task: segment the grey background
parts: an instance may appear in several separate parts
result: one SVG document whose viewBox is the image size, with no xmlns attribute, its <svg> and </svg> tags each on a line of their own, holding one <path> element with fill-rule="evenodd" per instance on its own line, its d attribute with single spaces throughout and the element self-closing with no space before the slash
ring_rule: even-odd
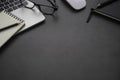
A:
<svg viewBox="0 0 120 80">
<path fill-rule="evenodd" d="M 90 8 L 95 6 L 97 2 L 97 0 L 87 0 L 87 7 L 83 10 L 77 12 L 71 9 L 64 1 L 65 0 L 57 0 L 58 6 L 59 4 L 59 9 L 55 16 L 46 16 L 46 21 L 43 23 L 34 27 L 34 28 L 27 31 L 17 36 L 8 43 L 7 44 L 0 52 L 0 80 L 120 80 L 120 23 L 116 23 L 102 17 L 95 15 L 94 15 L 89 23 L 86 23 L 86 20 L 89 14 Z"/>
</svg>

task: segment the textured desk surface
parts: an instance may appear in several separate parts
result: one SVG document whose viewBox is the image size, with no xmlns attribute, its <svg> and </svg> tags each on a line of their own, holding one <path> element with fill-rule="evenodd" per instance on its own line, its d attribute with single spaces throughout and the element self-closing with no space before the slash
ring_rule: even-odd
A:
<svg viewBox="0 0 120 80">
<path fill-rule="evenodd" d="M 0 53 L 0 80 L 120 80 L 120 25 L 119 23 L 115 23 L 109 20 L 103 18 L 96 15 L 94 15 L 89 23 L 87 25 L 86 20 L 87 18 L 89 13 L 89 9 L 94 6 L 96 1 L 94 0 L 87 0 L 87 6 L 84 10 L 77 12 L 73 11 L 63 0 L 57 0 L 59 7 L 59 9 L 55 17 L 50 16 L 46 16 L 46 21 L 40 25 L 38 25 L 34 28 L 18 36 L 7 44 L 7 47 L 3 49 Z"/>
</svg>

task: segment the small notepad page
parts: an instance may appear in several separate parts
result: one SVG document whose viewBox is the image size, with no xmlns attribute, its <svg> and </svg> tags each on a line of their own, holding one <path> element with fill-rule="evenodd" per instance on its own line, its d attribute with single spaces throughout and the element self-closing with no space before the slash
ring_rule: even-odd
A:
<svg viewBox="0 0 120 80">
<path fill-rule="evenodd" d="M 4 11 L 1 12 L 0 13 L 0 29 L 2 29 L 8 27 L 10 25 L 17 23 L 19 23 L 19 21 L 15 19 L 17 18 L 12 15 Z"/>
<path fill-rule="evenodd" d="M 4 11 L 0 13 L 0 24 L 2 24 L 2 26 L 6 26 L 10 24 L 14 24 L 14 23 L 18 22 L 19 24 L 13 27 L 11 27 L 7 29 L 0 31 L 0 48 L 10 39 L 20 30 L 24 27 L 25 24 L 23 20 L 12 14 Z M 7 25 L 6 23 L 7 21 Z"/>
</svg>

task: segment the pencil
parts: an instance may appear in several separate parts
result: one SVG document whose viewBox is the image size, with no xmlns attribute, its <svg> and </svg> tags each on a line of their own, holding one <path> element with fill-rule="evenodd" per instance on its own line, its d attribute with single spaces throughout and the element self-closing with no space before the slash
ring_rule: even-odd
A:
<svg viewBox="0 0 120 80">
<path fill-rule="evenodd" d="M 0 29 L 0 32 L 10 28 L 13 27 L 14 27 L 20 24 L 21 23 L 16 23 L 12 24 L 8 26 L 7 26 L 4 28 Z"/>
</svg>

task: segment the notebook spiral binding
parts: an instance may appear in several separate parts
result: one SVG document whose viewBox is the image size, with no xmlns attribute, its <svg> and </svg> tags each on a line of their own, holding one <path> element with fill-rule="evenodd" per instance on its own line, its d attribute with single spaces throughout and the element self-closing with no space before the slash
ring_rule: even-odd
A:
<svg viewBox="0 0 120 80">
<path fill-rule="evenodd" d="M 12 17 L 17 20 L 21 22 L 21 23 L 25 21 L 19 18 L 13 14 L 6 11 L 2 11 L 7 14 L 11 17 Z"/>
</svg>

